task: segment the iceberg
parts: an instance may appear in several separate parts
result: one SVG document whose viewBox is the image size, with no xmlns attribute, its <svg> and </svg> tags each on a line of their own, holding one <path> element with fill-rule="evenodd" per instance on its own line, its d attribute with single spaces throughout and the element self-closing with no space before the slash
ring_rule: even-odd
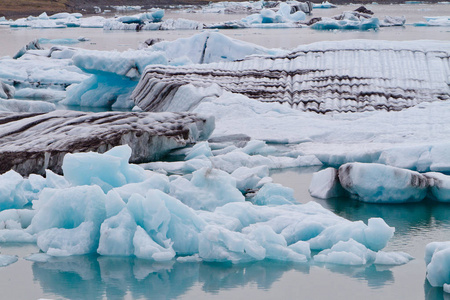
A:
<svg viewBox="0 0 450 300">
<path fill-rule="evenodd" d="M 429 184 L 427 177 L 417 172 L 379 164 L 348 163 L 343 165 L 339 169 L 339 180 L 342 187 L 354 195 L 360 200 L 366 202 L 387 203 L 417 202 L 424 199 L 427 194 Z"/>
<path fill-rule="evenodd" d="M 340 42 L 321 42 L 299 47 L 289 54 L 272 57 L 262 56 L 251 56 L 239 61 L 222 61 L 213 63 L 184 66 L 174 66 L 148 65 L 131 97 L 142 110 L 151 110 L 155 107 L 168 107 L 182 86 L 191 84 L 198 88 L 205 88 L 212 84 L 216 84 L 226 91 L 243 95 L 262 102 L 274 102 L 283 104 L 299 110 L 320 113 L 347 112 L 359 112 L 379 110 L 397 111 L 426 102 L 449 99 L 450 91 L 447 82 L 449 73 L 439 53 L 449 51 L 448 44 L 438 43 L 394 42 L 356 40 Z M 358 63 L 347 63 L 354 60 L 355 55 L 359 56 Z M 414 83 L 419 81 L 424 83 L 419 86 Z M 329 59 L 335 63 L 328 64 Z M 392 65 L 403 65 L 398 68 Z M 225 94 L 229 100 L 231 95 Z M 165 90 L 164 95 L 159 92 Z"/>
<path fill-rule="evenodd" d="M 345 191 L 340 184 L 338 174 L 338 170 L 330 167 L 320 171 L 314 173 L 310 184 L 309 191 L 311 196 L 322 199 L 325 199 L 337 197 L 345 195 Z"/>
<path fill-rule="evenodd" d="M 348 163 L 341 166 L 339 169 L 330 168 L 314 173 L 309 189 L 311 196 L 323 199 L 350 195 L 361 201 L 377 203 L 392 203 L 415 202 L 423 200 L 426 196 L 436 201 L 445 202 L 450 202 L 450 176 L 436 172 L 419 173 L 415 171 L 374 163 Z"/>
</svg>

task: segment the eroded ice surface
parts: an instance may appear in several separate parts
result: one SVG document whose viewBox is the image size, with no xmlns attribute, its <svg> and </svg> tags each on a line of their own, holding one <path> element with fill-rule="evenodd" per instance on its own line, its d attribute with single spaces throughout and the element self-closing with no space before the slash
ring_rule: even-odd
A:
<svg viewBox="0 0 450 300">
<path fill-rule="evenodd" d="M 18 210 L 1 216 L 5 226 L 0 232 L 6 242 L 14 233 L 23 236 L 23 242 L 35 240 L 42 251 L 52 256 L 78 255 L 96 252 L 102 255 L 134 256 L 157 261 L 172 260 L 174 256 L 197 255 L 201 260 L 236 263 L 267 259 L 287 261 L 306 262 L 311 258 L 310 250 L 321 250 L 330 249 L 338 243 L 353 240 L 361 245 L 357 248 L 372 254 L 384 248 L 395 231 L 381 219 L 370 219 L 367 225 L 360 221 L 352 222 L 337 216 L 316 203 L 311 202 L 303 205 L 293 204 L 292 192 L 282 186 L 261 182 L 262 188 L 256 193 L 257 205 L 245 200 L 232 174 L 209 167 L 203 167 L 191 174 L 169 176 L 156 173 L 126 162 L 132 153 L 128 145 L 114 148 L 103 155 L 94 153 L 67 155 L 63 164 L 64 177 L 50 174 L 47 178 L 33 177 L 36 183 L 31 193 L 24 189 L 22 195 L 26 194 L 33 205 L 27 223 L 16 222 L 18 214 L 29 210 Z M 211 153 L 204 147 L 191 152 L 197 152 L 191 160 L 208 157 L 201 153 Z M 250 153 L 264 152 L 261 144 L 243 148 Z M 23 185 L 27 179 L 13 173 L 7 173 Z M 246 171 L 264 177 L 267 172 L 255 170 Z M 384 258 L 389 263 L 399 263 L 395 256 L 391 260 Z M 0 178 L 2 187 L 11 183 Z M 108 171 L 102 168 L 108 160 Z M 350 263 L 344 259 L 337 262 L 343 264 Z M 118 163 L 113 163 L 114 157 L 119 158 Z M 138 189 L 140 184 L 145 185 L 145 189 Z M 78 169 L 81 161 L 84 170 Z M 18 195 L 20 190 L 14 189 Z"/>
<path fill-rule="evenodd" d="M 41 113 L 0 113 L 1 144 L 0 149 L 1 173 L 13 169 L 24 175 L 32 173 L 43 173 L 48 168 L 60 173 L 65 153 L 95 151 L 104 152 L 115 146 L 129 143 L 133 150 L 132 161 L 139 162 L 146 162 L 158 159 L 170 150 L 184 146 L 189 143 L 208 138 L 214 128 L 214 119 L 210 116 L 201 116 L 190 113 L 171 113 L 153 114 L 138 112 L 115 112 L 89 113 L 57 110 L 45 114 Z"/>
<path fill-rule="evenodd" d="M 240 94 L 264 102 L 277 102 L 299 110 L 321 113 L 340 112 L 358 112 L 378 110 L 398 111 L 424 102 L 448 100 L 450 96 L 448 64 L 450 45 L 446 43 L 394 42 L 358 40 L 339 42 L 321 42 L 299 47 L 292 52 L 285 55 L 273 57 L 261 56 L 253 56 L 237 61 L 185 66 L 148 66 L 132 96 L 136 104 L 144 110 L 156 110 L 166 102 L 171 102 L 181 86 L 188 84 L 203 88 L 212 84 L 217 84 L 227 91 Z M 167 92 L 163 95 L 159 92 L 163 89 Z"/>
</svg>

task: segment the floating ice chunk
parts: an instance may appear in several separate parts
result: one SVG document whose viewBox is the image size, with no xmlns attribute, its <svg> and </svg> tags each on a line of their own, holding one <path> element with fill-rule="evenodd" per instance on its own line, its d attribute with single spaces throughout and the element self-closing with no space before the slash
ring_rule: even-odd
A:
<svg viewBox="0 0 450 300">
<path fill-rule="evenodd" d="M 425 260 L 427 264 L 427 278 L 431 286 L 435 287 L 439 286 L 439 287 L 450 284 L 450 242 L 434 242 L 426 245 L 426 251 Z"/>
<path fill-rule="evenodd" d="M 4 267 L 14 263 L 18 260 L 18 258 L 17 256 L 7 255 L 0 255 L 0 267 Z"/>
<path fill-rule="evenodd" d="M 291 249 L 296 252 L 305 256 L 307 260 L 311 259 L 311 251 L 309 245 L 309 243 L 304 241 L 299 241 L 295 243 L 288 246 Z"/>
<path fill-rule="evenodd" d="M 92 107 L 105 107 L 130 108 L 134 106 L 133 102 L 131 101 L 130 96 L 136 84 L 137 83 L 126 77 L 106 73 L 103 75 L 94 75 L 80 84 L 67 89 L 67 98 L 60 103 L 67 105 L 74 105 Z M 114 85 L 110 84 L 114 81 Z"/>
<path fill-rule="evenodd" d="M 24 230 L 20 229 L 6 229 L 4 230 L 0 230 L 0 242 L 15 243 L 36 243 L 37 237 L 38 236 L 29 233 Z"/>
<path fill-rule="evenodd" d="M 8 221 L 13 221 L 18 224 L 19 224 L 20 228 L 26 228 L 31 224 L 31 220 L 32 220 L 36 213 L 36 211 L 35 210 L 27 209 L 7 209 L 9 210 L 4 210 L 0 212 L 0 229 L 8 229 Z"/>
<path fill-rule="evenodd" d="M 278 205 L 291 204 L 296 202 L 296 201 L 293 195 L 294 193 L 293 189 L 274 183 L 266 183 L 257 193 L 251 200 L 251 202 L 257 205 Z"/>
<path fill-rule="evenodd" d="M 164 245 L 166 240 L 169 239 L 173 242 L 173 249 L 180 255 L 191 255 L 198 252 L 198 234 L 206 226 L 206 222 L 202 219 L 189 207 L 184 204 L 180 201 L 158 190 L 149 190 L 145 198 L 137 194 L 132 195 L 128 202 L 127 207 L 133 215 L 138 225 L 145 229 L 151 238 L 160 245 Z"/>
<path fill-rule="evenodd" d="M 409 261 L 413 259 L 414 258 L 410 255 L 406 253 L 402 252 L 386 252 L 380 251 L 376 253 L 376 258 L 374 262 L 374 264 L 385 265 L 400 265 L 408 263 Z"/>
<path fill-rule="evenodd" d="M 145 181 L 147 172 L 137 165 L 128 164 L 132 149 L 127 145 L 122 146 L 118 146 L 102 154 L 92 152 L 75 154 L 67 154 L 64 158 L 62 169 L 64 173 L 64 177 L 71 183 L 75 185 L 88 185 L 95 184 L 101 187 L 106 192 L 115 187 L 119 187 L 129 183 Z"/>
<path fill-rule="evenodd" d="M 195 254 L 191 256 L 183 256 L 177 257 L 176 261 L 182 263 L 197 262 L 201 262 L 202 260 L 199 256 L 198 254 Z"/>
<path fill-rule="evenodd" d="M 227 172 L 231 173 L 240 167 L 246 167 L 251 168 L 261 166 L 266 166 L 270 169 L 295 167 L 304 166 L 320 165 L 322 164 L 315 155 L 303 156 L 299 156 L 295 158 L 289 157 L 281 157 L 275 156 L 249 155 L 243 152 L 239 149 L 235 149 L 237 150 L 221 155 L 210 157 L 214 167 L 218 168 Z"/>
<path fill-rule="evenodd" d="M 144 228 L 146 232 L 150 233 L 152 240 L 162 244 L 167 238 L 167 233 L 169 229 L 169 223 L 171 219 L 171 215 L 169 210 L 166 206 L 164 201 L 161 195 L 151 190 L 149 190 L 145 197 L 138 194 L 133 194 L 128 200 L 127 207 L 133 215 L 136 222 L 140 227 Z"/>
<path fill-rule="evenodd" d="M 339 168 L 339 179 L 342 187 L 354 195 L 360 200 L 366 202 L 381 202 L 390 203 L 413 202 L 421 201 L 427 195 L 428 181 L 426 177 L 417 172 L 379 164 L 348 163 Z"/>
<path fill-rule="evenodd" d="M 7 112 L 15 112 L 19 113 L 24 112 L 30 112 L 44 113 L 56 110 L 55 105 L 51 103 L 40 101 L 13 100 L 13 99 L 6 100 L 0 99 L 0 111 Z"/>
<path fill-rule="evenodd" d="M 328 168 L 315 173 L 314 172 L 309 189 L 311 196 L 316 197 L 322 199 L 326 199 L 341 196 L 345 194 L 345 190 L 342 187 L 339 182 L 338 173 L 336 169 L 332 168 Z"/>
<path fill-rule="evenodd" d="M 58 101 L 64 99 L 66 95 L 66 92 L 61 90 L 45 89 L 24 88 L 16 91 L 15 96 L 16 99 L 30 99 L 35 100 L 54 101 Z M 54 111 L 54 107 L 53 105 L 53 109 Z M 43 106 L 42 103 L 41 106 Z"/>
<path fill-rule="evenodd" d="M 45 253 L 35 253 L 30 255 L 26 257 L 25 256 L 25 260 L 36 262 L 47 262 L 51 260 L 52 258 L 53 257 Z"/>
<path fill-rule="evenodd" d="M 311 29 L 320 30 L 359 30 L 363 31 L 370 30 L 375 30 L 379 28 L 379 18 L 374 18 L 358 20 L 348 19 L 338 20 L 330 18 L 323 17 L 321 21 L 317 22 L 310 26 Z"/>
<path fill-rule="evenodd" d="M 305 20 L 306 16 L 306 14 L 302 11 L 300 10 L 295 12 L 291 14 L 291 10 L 292 10 L 291 6 L 286 3 L 282 2 L 280 3 L 280 7 L 277 13 L 278 14 L 282 16 L 285 20 L 293 22 L 297 22 Z"/>
<path fill-rule="evenodd" d="M 171 60 L 185 56 L 189 58 L 192 63 L 209 63 L 223 61 L 234 61 L 253 54 L 266 55 L 273 55 L 287 53 L 287 50 L 275 49 L 269 49 L 242 41 L 230 38 L 217 32 L 206 31 L 195 35 L 189 38 L 182 38 L 171 42 L 167 41 L 163 41 L 155 44 L 148 48 L 152 51 L 163 51 L 167 57 L 167 58 Z"/>
<path fill-rule="evenodd" d="M 327 1 L 325 1 L 321 3 L 313 3 L 313 8 L 316 9 L 325 9 L 336 8 L 337 6 Z"/>
<path fill-rule="evenodd" d="M 443 291 L 446 293 L 450 293 L 450 284 L 444 284 L 443 287 Z"/>
<path fill-rule="evenodd" d="M 236 187 L 236 180 L 232 176 L 225 172 L 217 169 L 203 168 L 192 173 L 192 179 L 188 180 L 181 177 L 171 182 L 170 187 L 170 194 L 190 207 L 194 209 L 209 210 L 211 211 L 218 207 L 230 202 L 242 202 L 246 200 Z"/>
<path fill-rule="evenodd" d="M 166 193 L 169 193 L 170 188 L 169 184 L 169 180 L 167 176 L 156 173 L 150 172 L 146 176 L 151 176 L 145 180 L 141 182 L 135 183 L 130 183 L 113 189 L 120 197 L 123 201 L 128 202 L 128 200 L 132 195 L 136 193 L 142 195 L 140 196 L 145 196 L 150 189 L 157 189 L 162 191 Z"/>
<path fill-rule="evenodd" d="M 14 98 L 15 94 L 15 88 L 12 86 L 3 82 L 0 79 L 0 98 L 7 99 L 9 99 Z"/>
<path fill-rule="evenodd" d="M 160 52 L 154 52 L 130 50 L 122 52 L 110 51 L 104 51 L 84 50 L 76 53 L 72 59 L 74 64 L 81 69 L 86 72 L 94 74 L 99 74 L 103 72 L 114 73 L 118 75 L 125 76 L 131 72 L 129 71 L 136 68 L 138 78 L 143 71 L 145 67 L 150 64 L 168 64 L 167 60 L 164 54 Z"/>
<path fill-rule="evenodd" d="M 100 230 L 100 236 L 99 245 L 97 251 L 100 255 L 129 256 L 130 256 L 134 253 L 133 240 L 137 226 L 134 218 L 126 208 L 125 208 L 117 214 L 107 219 L 102 224 Z"/>
<path fill-rule="evenodd" d="M 424 257 L 426 265 L 427 265 L 431 262 L 432 258 L 435 253 L 440 251 L 444 249 L 450 248 L 450 241 L 446 241 L 448 242 L 433 242 L 426 245 L 425 253 L 425 257 Z"/>
<path fill-rule="evenodd" d="M 31 234 L 38 233 L 37 244 L 42 250 L 50 255 L 61 256 L 74 255 L 78 255 L 95 252 L 98 246 L 99 230 L 101 224 L 106 217 L 105 208 L 105 204 L 106 196 L 98 186 L 81 186 L 57 190 L 51 189 L 44 189 L 39 196 L 39 200 L 33 202 L 33 208 L 38 210 L 30 225 L 26 230 Z"/>
<path fill-rule="evenodd" d="M 334 245 L 329 249 L 324 250 L 314 256 L 314 261 L 318 262 L 327 263 L 339 264 L 344 265 L 363 265 L 374 262 L 376 257 L 375 252 L 368 249 L 363 245 L 359 243 L 352 239 L 347 240 L 349 241 L 340 241 Z"/>
<path fill-rule="evenodd" d="M 62 13 L 57 13 L 50 16 L 49 15 L 49 19 L 66 19 L 71 17 L 76 18 L 78 19 L 82 17 L 82 14 L 80 13 L 74 13 L 60 12 Z"/>
<path fill-rule="evenodd" d="M 210 157 L 212 156 L 212 152 L 210 147 L 209 146 L 208 142 L 204 141 L 206 142 L 201 142 L 196 144 L 187 154 L 185 158 L 185 160 L 189 160 L 195 158 L 199 156 Z"/>
<path fill-rule="evenodd" d="M 445 175 L 441 173 L 433 172 L 423 174 L 430 179 L 430 185 L 429 190 L 431 195 L 433 199 L 442 202 L 450 202 L 450 176 Z"/>
<path fill-rule="evenodd" d="M 85 222 L 82 222 L 79 226 L 70 229 L 62 228 L 51 228 L 38 233 L 37 244 L 41 250 L 52 256 L 61 256 L 82 255 L 95 252 L 98 242 L 98 230 L 92 221 Z"/>
<path fill-rule="evenodd" d="M 393 16 L 385 16 L 385 18 L 381 20 L 380 21 L 380 27 L 385 27 L 398 26 L 402 26 L 405 24 L 406 20 L 404 16 L 399 17 Z"/>
<path fill-rule="evenodd" d="M 272 228 L 266 225 L 250 227 L 244 229 L 243 233 L 247 234 L 247 238 L 252 241 L 255 241 L 265 249 L 265 258 L 270 259 L 281 261 L 307 262 L 308 256 L 302 253 L 306 250 L 299 244 L 295 246 L 291 247 L 287 247 L 287 243 L 285 239 L 281 234 L 277 234 Z M 300 250 L 300 253 L 296 251 L 297 249 Z"/>
<path fill-rule="evenodd" d="M 170 244 L 168 248 L 162 247 L 153 240 L 142 227 L 138 226 L 133 239 L 133 243 L 135 251 L 134 253 L 136 257 L 146 259 L 158 261 L 167 261 L 171 260 L 175 257 L 175 253 Z"/>
<path fill-rule="evenodd" d="M 260 183 L 262 179 L 269 176 L 269 168 L 266 166 L 258 166 L 260 167 L 249 168 L 245 167 L 241 167 L 235 170 L 231 174 L 236 180 L 237 187 L 242 193 L 262 187 Z"/>
<path fill-rule="evenodd" d="M 219 226 L 209 225 L 199 234 L 199 255 L 204 261 L 219 262 L 227 262 L 238 263 L 264 259 L 266 255 L 266 250 L 255 241 L 249 239 L 242 233 L 231 231 Z"/>
<path fill-rule="evenodd" d="M 344 241 L 352 239 L 364 245 L 371 250 L 376 251 L 383 249 L 394 233 L 395 229 L 389 226 L 380 218 L 370 218 L 368 221 L 368 225 L 366 225 L 361 221 L 346 223 L 340 223 L 327 227 L 315 237 L 309 240 L 310 246 L 312 250 L 319 250 L 331 248 L 332 246 L 340 241 Z"/>
<path fill-rule="evenodd" d="M 2 210 L 14 208 L 21 208 L 28 203 L 28 200 L 24 197 L 23 192 L 21 189 L 21 185 L 23 181 L 23 176 L 12 170 L 0 175 L 0 211 Z"/>
</svg>

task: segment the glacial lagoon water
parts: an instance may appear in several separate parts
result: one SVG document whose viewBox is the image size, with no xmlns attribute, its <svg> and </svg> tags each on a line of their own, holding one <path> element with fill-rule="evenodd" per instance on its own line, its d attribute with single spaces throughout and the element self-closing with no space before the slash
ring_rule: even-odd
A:
<svg viewBox="0 0 450 300">
<path fill-rule="evenodd" d="M 34 245 L 0 244 L 0 254 L 11 254 L 20 256 L 18 262 L 0 269 L 0 281 L 1 299 L 228 299 L 380 299 L 450 299 L 450 295 L 444 295 L 441 288 L 431 288 L 425 278 L 425 263 L 423 259 L 426 244 L 433 241 L 450 240 L 450 205 L 429 201 L 405 205 L 386 205 L 366 204 L 350 199 L 317 200 L 311 197 L 308 192 L 311 175 L 316 169 L 306 168 L 273 171 L 272 176 L 274 181 L 293 188 L 297 200 L 301 203 L 315 201 L 346 219 L 367 221 L 371 217 L 382 217 L 391 226 L 396 227 L 396 232 L 385 251 L 404 251 L 414 256 L 414 260 L 405 265 L 395 267 L 370 265 L 362 267 L 310 264 L 290 264 L 266 261 L 243 265 L 232 265 L 201 263 L 154 263 L 133 258 L 101 257 L 95 255 L 63 258 L 56 258 L 49 262 L 30 262 L 23 258 L 40 250 Z M 416 27 L 408 26 L 397 28 L 384 28 L 376 32 L 340 32 L 332 31 L 320 32 L 307 29 L 249 29 L 220 31 L 228 36 L 268 47 L 292 48 L 298 45 L 325 40 L 367 39 L 394 40 L 450 39 L 450 28 L 440 27 Z M 157 37 L 169 40 L 190 36 L 197 31 L 120 32 L 105 32 L 101 29 L 12 29 L 0 26 L 0 39 L 7 42 L 0 45 L 0 56 L 13 55 L 22 46 L 35 38 L 75 38 L 82 36 L 90 38 L 89 42 L 79 43 L 74 46 L 90 49 L 105 50 L 136 48 L 139 43 L 151 37 Z M 450 15 L 450 5 L 368 5 L 378 15 L 405 15 L 409 24 L 421 21 L 423 16 Z M 214 14 L 208 15 L 167 12 L 166 17 L 180 17 L 214 22 L 241 18 L 243 16 Z M 354 5 L 330 10 L 315 10 L 313 16 L 329 16 L 358 7 Z"/>
</svg>

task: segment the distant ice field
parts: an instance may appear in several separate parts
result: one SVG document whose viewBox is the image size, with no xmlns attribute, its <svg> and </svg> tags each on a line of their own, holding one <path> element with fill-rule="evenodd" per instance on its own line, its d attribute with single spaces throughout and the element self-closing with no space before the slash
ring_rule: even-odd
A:
<svg viewBox="0 0 450 300">
<path fill-rule="evenodd" d="M 365 6 L 374 12 L 376 16 L 382 18 L 387 15 L 392 16 L 406 16 L 406 27 L 383 28 L 377 32 L 369 31 L 365 32 L 353 31 L 340 32 L 332 31 L 317 31 L 307 28 L 259 29 L 238 29 L 220 30 L 220 32 L 230 37 L 243 40 L 269 48 L 278 48 L 291 49 L 299 45 L 328 40 L 332 41 L 352 39 L 395 40 L 395 41 L 428 39 L 433 40 L 448 40 L 450 28 L 446 27 L 415 27 L 411 24 L 418 22 L 424 22 L 426 17 L 450 15 L 450 5 L 443 4 L 437 5 L 370 5 Z M 112 50 L 116 49 L 120 51 L 137 48 L 138 44 L 150 38 L 161 38 L 169 41 L 184 37 L 189 37 L 198 32 L 197 30 L 155 31 L 148 32 L 122 31 L 109 32 L 99 28 L 38 29 L 14 28 L 7 26 L 0 26 L 0 40 L 9 40 L 0 47 L 0 57 L 7 55 L 13 56 L 21 47 L 36 38 L 45 38 L 52 39 L 69 38 L 76 39 L 81 36 L 89 38 L 90 41 L 76 44 L 76 47 L 99 50 Z M 181 18 L 208 23 L 237 20 L 247 16 L 241 14 L 189 13 L 178 10 L 166 10 L 164 19 Z M 307 21 L 313 17 L 329 17 L 340 14 L 342 12 L 356 9 L 360 5 L 346 5 L 333 9 L 314 9 L 312 15 L 307 17 Z M 135 11 L 128 14 L 136 14 Z M 127 12 L 120 12 L 121 15 Z M 100 16 L 109 16 L 100 14 Z"/>
</svg>

